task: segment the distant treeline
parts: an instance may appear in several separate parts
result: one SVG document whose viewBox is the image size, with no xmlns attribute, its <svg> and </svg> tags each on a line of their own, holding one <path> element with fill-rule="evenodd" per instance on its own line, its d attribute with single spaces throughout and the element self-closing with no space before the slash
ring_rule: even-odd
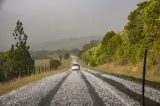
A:
<svg viewBox="0 0 160 106">
<path fill-rule="evenodd" d="M 83 51 L 81 50 L 85 51 L 86 51 L 91 48 L 96 46 L 101 42 L 98 40 L 92 40 L 86 44 L 82 47 L 84 49 L 80 50 L 81 49 L 76 48 L 69 50 L 64 49 L 60 49 L 52 51 L 40 50 L 42 51 L 31 51 L 31 54 L 32 58 L 37 59 L 42 59 L 54 57 L 59 57 L 60 56 L 64 57 L 68 54 L 75 55 L 81 55 L 79 54 Z"/>
<path fill-rule="evenodd" d="M 11 46 L 11 49 L 5 52 L 0 52 L 0 81 L 9 80 L 22 76 L 25 76 L 32 73 L 34 69 L 35 65 L 34 66 L 34 61 L 31 56 L 29 52 L 29 48 L 31 48 L 27 45 L 27 41 L 28 37 L 25 33 L 23 29 L 23 27 L 22 22 L 18 21 L 15 28 L 13 33 L 13 37 L 16 43 Z"/>
<path fill-rule="evenodd" d="M 63 49 L 57 49 L 59 50 L 49 51 L 44 50 L 36 51 L 31 51 L 31 56 L 35 59 L 44 59 L 54 57 L 64 56 L 65 54 L 69 54 L 70 52 L 70 51 Z"/>
<path fill-rule="evenodd" d="M 128 22 L 124 28 L 125 29 L 121 32 L 117 33 L 113 31 L 107 32 L 100 43 L 97 47 L 94 47 L 82 53 L 80 57 L 83 60 L 88 64 L 92 66 L 95 66 L 106 63 L 110 63 L 112 62 L 116 64 L 130 64 L 139 65 L 142 61 L 145 47 L 146 48 L 147 48 L 149 52 L 147 61 L 149 66 L 156 66 L 158 67 L 154 69 L 158 71 L 159 71 L 160 61 L 160 0 L 149 0 L 138 4 L 136 9 L 129 14 L 128 18 Z"/>
</svg>

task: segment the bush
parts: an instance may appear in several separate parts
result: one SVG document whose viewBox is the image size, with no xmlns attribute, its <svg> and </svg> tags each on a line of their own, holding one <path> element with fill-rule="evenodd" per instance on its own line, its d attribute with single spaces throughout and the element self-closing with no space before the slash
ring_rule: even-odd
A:
<svg viewBox="0 0 160 106">
<path fill-rule="evenodd" d="M 155 66 L 159 64 L 160 64 L 160 36 L 160 14 L 159 10 L 160 0 L 148 0 L 150 1 L 145 1 L 137 5 L 137 9 L 130 13 L 128 17 L 128 23 L 125 27 L 123 31 L 119 33 L 115 33 L 114 31 L 107 32 L 100 43 L 100 44 L 95 47 L 85 51 L 83 51 L 81 56 L 84 61 L 92 66 L 99 65 L 107 63 L 126 64 L 129 64 L 138 65 L 143 61 L 144 53 L 145 48 L 148 48 L 149 53 L 148 54 L 148 64 L 151 66 Z"/>
<path fill-rule="evenodd" d="M 68 54 L 70 53 L 65 53 L 63 57 L 64 59 L 68 59 L 70 55 Z"/>
<path fill-rule="evenodd" d="M 57 69 L 61 64 L 60 60 L 54 59 L 50 59 L 50 68 L 52 68 Z"/>
</svg>

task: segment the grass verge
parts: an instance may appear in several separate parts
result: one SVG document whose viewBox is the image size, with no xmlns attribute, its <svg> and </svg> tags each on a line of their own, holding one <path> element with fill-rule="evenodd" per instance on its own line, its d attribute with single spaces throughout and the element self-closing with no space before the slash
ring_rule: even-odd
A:
<svg viewBox="0 0 160 106">
<path fill-rule="evenodd" d="M 40 67 L 49 67 L 49 59 L 36 59 L 35 62 L 35 67 L 36 71 L 40 68 L 38 67 L 42 68 Z"/>
<path fill-rule="evenodd" d="M 62 61 L 62 64 L 59 68 L 59 69 L 47 72 L 44 72 L 39 74 L 28 76 L 22 78 L 18 78 L 14 80 L 8 81 L 10 82 L 1 83 L 0 86 L 0 96 L 5 94 L 13 90 L 23 86 L 30 83 L 37 81 L 48 76 L 63 72 L 67 70 L 69 68 L 70 64 L 70 59 Z"/>
<path fill-rule="evenodd" d="M 85 64 L 85 63 L 81 61 L 81 65 L 88 68 L 93 69 L 97 71 L 101 71 L 100 72 L 112 75 L 118 77 L 128 80 L 139 83 L 142 83 L 142 68 L 143 68 L 142 66 L 138 66 L 136 67 L 132 65 L 117 65 L 112 63 L 108 64 L 107 63 L 105 64 L 94 67 L 89 66 Z M 146 72 L 146 85 L 151 87 L 155 87 L 153 88 L 160 90 L 160 74 L 158 73 L 155 74 L 155 71 L 147 69 Z"/>
<path fill-rule="evenodd" d="M 103 72 L 111 73 L 116 74 L 128 76 L 133 77 L 140 79 L 142 79 L 142 69 L 143 71 L 142 67 L 143 68 L 142 66 L 138 66 L 136 67 L 132 65 L 121 65 L 109 64 L 106 64 L 102 65 L 95 67 L 95 69 L 100 70 Z M 152 70 L 147 69 L 146 72 L 146 80 L 156 82 L 160 82 L 160 78 L 159 75 L 160 77 L 159 73 L 155 74 L 156 73 Z"/>
</svg>

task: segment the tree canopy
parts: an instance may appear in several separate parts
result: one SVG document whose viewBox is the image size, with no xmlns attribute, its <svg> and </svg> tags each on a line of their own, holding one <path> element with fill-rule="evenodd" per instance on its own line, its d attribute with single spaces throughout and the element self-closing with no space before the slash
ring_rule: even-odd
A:
<svg viewBox="0 0 160 106">
<path fill-rule="evenodd" d="M 16 26 L 13 33 L 13 37 L 16 43 L 14 44 L 12 44 L 11 49 L 5 52 L 1 52 L 0 55 L 0 67 L 1 65 L 0 72 L 1 70 L 0 75 L 1 79 L 4 78 L 4 74 L 6 78 L 7 79 L 12 79 L 20 76 L 24 76 L 27 75 L 33 71 L 34 67 L 34 61 L 31 56 L 29 50 L 29 46 L 27 45 L 27 41 L 28 37 L 25 33 L 24 31 L 22 22 L 21 22 L 18 20 L 16 24 Z"/>
<path fill-rule="evenodd" d="M 148 57 L 149 57 L 148 61 L 150 65 L 155 65 L 160 63 L 158 58 L 160 54 L 160 29 L 160 0 L 148 0 L 150 1 L 145 1 L 138 4 L 137 3 L 137 8 L 129 14 L 128 18 L 128 22 L 125 26 L 123 31 L 118 33 L 117 33 L 113 31 L 107 32 L 98 46 L 90 49 L 87 51 L 82 53 L 81 55 L 81 59 L 82 59 L 88 64 L 96 66 L 96 65 L 103 64 L 108 62 L 112 62 L 120 64 L 124 64 L 131 63 L 135 65 L 139 64 L 142 60 L 145 47 L 146 48 L 148 48 L 149 52 Z"/>
</svg>

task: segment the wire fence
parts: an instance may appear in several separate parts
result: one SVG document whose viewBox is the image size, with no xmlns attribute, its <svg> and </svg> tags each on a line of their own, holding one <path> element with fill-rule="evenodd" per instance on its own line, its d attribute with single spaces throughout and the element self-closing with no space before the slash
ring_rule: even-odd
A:
<svg viewBox="0 0 160 106">
<path fill-rule="evenodd" d="M 42 67 L 37 67 L 33 69 L 28 69 L 30 68 L 26 69 L 25 74 L 23 73 L 25 72 L 21 72 L 20 68 L 18 71 L 18 76 L 16 77 L 11 78 L 10 75 L 11 77 L 10 73 L 5 72 L 4 75 L 4 79 L 1 81 L 0 80 L 0 84 L 2 82 L 5 82 L 13 79 L 20 78 L 27 76 L 33 76 L 34 75 L 35 76 L 37 74 L 41 74 L 42 73 L 54 71 L 54 68 L 49 67 L 45 66 L 47 67 L 44 66 L 40 66 Z"/>
</svg>

